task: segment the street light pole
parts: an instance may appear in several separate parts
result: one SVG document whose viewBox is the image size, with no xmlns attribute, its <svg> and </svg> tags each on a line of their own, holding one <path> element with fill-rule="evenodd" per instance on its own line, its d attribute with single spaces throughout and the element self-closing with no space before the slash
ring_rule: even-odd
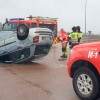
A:
<svg viewBox="0 0 100 100">
<path fill-rule="evenodd" d="M 85 36 L 86 34 L 86 30 L 87 32 L 86 28 L 87 24 L 86 26 L 87 22 L 87 16 L 86 18 L 87 11 L 86 6 L 87 8 L 87 0 L 85 2 Z"/>
</svg>

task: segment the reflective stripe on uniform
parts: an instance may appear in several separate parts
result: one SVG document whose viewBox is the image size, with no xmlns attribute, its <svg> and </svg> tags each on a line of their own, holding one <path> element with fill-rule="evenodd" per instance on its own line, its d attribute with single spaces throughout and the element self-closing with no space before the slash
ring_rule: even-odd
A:
<svg viewBox="0 0 100 100">
<path fill-rule="evenodd" d="M 78 43 L 78 40 L 79 36 L 82 36 L 78 34 L 81 34 L 77 32 L 74 32 L 69 35 L 69 36 L 71 39 L 71 43 Z"/>
<path fill-rule="evenodd" d="M 82 38 L 82 33 L 79 33 L 79 38 Z"/>
<path fill-rule="evenodd" d="M 72 32 L 74 33 L 70 33 L 69 36 L 72 40 L 72 37 L 74 39 L 78 39 L 79 37 L 79 33 L 77 32 Z"/>
<path fill-rule="evenodd" d="M 71 43 L 78 43 L 78 39 L 73 39 L 72 38 Z"/>
</svg>

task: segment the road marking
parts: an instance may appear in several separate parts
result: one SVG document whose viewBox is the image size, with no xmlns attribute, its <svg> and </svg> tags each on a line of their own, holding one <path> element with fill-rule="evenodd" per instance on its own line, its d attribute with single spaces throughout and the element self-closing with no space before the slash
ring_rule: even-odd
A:
<svg viewBox="0 0 100 100">
<path fill-rule="evenodd" d="M 68 68 L 67 67 L 66 65 L 61 65 L 60 66 Z"/>
</svg>

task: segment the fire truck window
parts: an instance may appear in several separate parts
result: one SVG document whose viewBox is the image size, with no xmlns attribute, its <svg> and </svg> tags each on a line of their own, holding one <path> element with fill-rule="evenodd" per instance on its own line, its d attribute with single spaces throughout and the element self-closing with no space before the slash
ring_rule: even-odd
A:
<svg viewBox="0 0 100 100">
<path fill-rule="evenodd" d="M 36 23 L 32 23 L 32 28 L 33 28 L 37 27 Z"/>
<path fill-rule="evenodd" d="M 30 23 L 25 23 L 29 26 L 27 27 L 30 28 Z"/>
<path fill-rule="evenodd" d="M 30 23 L 26 23 L 25 24 L 27 24 L 28 28 L 30 28 Z M 23 24 L 25 23 L 23 22 L 19 23 L 22 24 Z"/>
<path fill-rule="evenodd" d="M 40 24 L 38 25 L 42 28 L 48 28 L 52 30 L 54 36 L 56 36 L 57 29 L 56 28 L 56 24 Z"/>
<path fill-rule="evenodd" d="M 49 25 L 47 24 L 40 24 L 38 25 L 42 28 L 49 28 Z"/>
<path fill-rule="evenodd" d="M 16 31 L 17 27 L 17 23 L 12 22 L 14 23 L 9 22 L 7 23 L 5 23 L 3 27 L 3 31 Z"/>
</svg>

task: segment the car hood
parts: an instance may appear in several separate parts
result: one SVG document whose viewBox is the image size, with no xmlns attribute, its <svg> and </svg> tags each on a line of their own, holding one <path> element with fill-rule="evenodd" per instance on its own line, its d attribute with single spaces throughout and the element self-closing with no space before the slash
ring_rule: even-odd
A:
<svg viewBox="0 0 100 100">
<path fill-rule="evenodd" d="M 0 39 L 4 39 L 10 37 L 12 35 L 14 35 L 12 34 L 16 32 L 10 31 L 1 31 L 0 34 Z"/>
<path fill-rule="evenodd" d="M 82 48 L 91 47 L 99 47 L 100 46 L 100 42 L 94 42 L 90 43 L 86 43 L 75 46 L 74 49 L 78 48 Z"/>
</svg>

